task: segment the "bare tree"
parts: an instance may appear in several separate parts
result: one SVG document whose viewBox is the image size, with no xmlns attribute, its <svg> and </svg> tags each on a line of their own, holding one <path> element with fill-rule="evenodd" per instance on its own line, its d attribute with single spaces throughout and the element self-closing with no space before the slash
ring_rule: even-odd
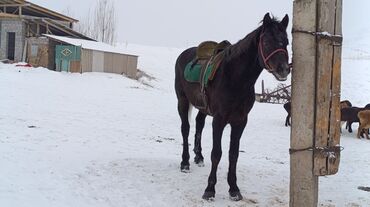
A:
<svg viewBox="0 0 370 207">
<path fill-rule="evenodd" d="M 62 14 L 63 14 L 70 17 L 74 16 L 74 12 L 72 10 L 70 6 L 68 6 L 62 10 Z"/>
<path fill-rule="evenodd" d="M 110 44 L 114 44 L 116 36 L 116 21 L 115 8 L 115 4 L 113 0 L 98 0 L 93 10 L 89 9 L 88 16 L 78 24 L 76 28 L 77 31 L 98 41 L 104 42 Z"/>
<path fill-rule="evenodd" d="M 95 38 L 94 29 L 94 22 L 91 17 L 92 16 L 91 8 L 89 8 L 87 15 L 79 21 L 77 25 L 76 25 L 74 29 L 79 32 L 85 35 L 94 39 L 97 39 Z"/>
<path fill-rule="evenodd" d="M 111 44 L 113 44 L 115 39 L 115 29 L 116 23 L 115 10 L 115 6 L 113 1 L 109 0 L 99 0 L 98 3 L 97 7 L 95 9 L 95 15 L 94 26 L 96 30 L 96 38 L 97 40 Z"/>
</svg>

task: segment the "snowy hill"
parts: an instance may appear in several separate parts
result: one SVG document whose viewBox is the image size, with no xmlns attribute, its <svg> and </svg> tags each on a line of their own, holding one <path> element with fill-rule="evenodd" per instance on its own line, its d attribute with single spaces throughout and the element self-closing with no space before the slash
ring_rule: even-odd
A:
<svg viewBox="0 0 370 207">
<path fill-rule="evenodd" d="M 182 49 L 151 47 L 136 45 L 122 45 L 126 50 L 139 55 L 139 68 L 154 77 L 154 80 L 146 80 L 152 87 L 118 75 L 97 73 L 75 74 L 53 72 L 42 68 L 32 69 L 0 64 L 0 183 L 0 206 L 34 207 L 97 206 L 200 206 L 287 206 L 289 201 L 289 137 L 290 129 L 283 126 L 286 114 L 281 105 L 256 104 L 250 115 L 250 120 L 241 140 L 241 151 L 238 166 L 238 182 L 245 199 L 237 203 L 229 201 L 226 177 L 228 166 L 227 156 L 230 128 L 225 129 L 223 141 L 223 157 L 219 166 L 216 198 L 214 202 L 206 202 L 200 198 L 207 184 L 207 179 L 210 169 L 211 133 L 211 118 L 207 118 L 207 122 L 203 135 L 203 147 L 206 167 L 200 168 L 191 163 L 191 174 L 180 173 L 179 166 L 181 158 L 182 141 L 176 99 L 173 87 L 175 61 Z M 342 153 L 340 172 L 335 176 L 320 178 L 320 205 L 325 206 L 370 206 L 370 197 L 368 192 L 358 190 L 357 186 L 370 186 L 370 160 L 366 157 L 370 147 L 370 140 L 358 140 L 353 133 L 343 132 L 342 145 L 345 149 Z M 363 105 L 370 102 L 369 92 L 369 63 L 365 60 L 343 60 L 343 72 L 342 97 L 350 100 L 356 105 Z M 264 72 L 261 78 L 267 80 L 268 86 L 274 86 L 273 76 Z M 193 143 L 194 123 L 192 120 L 190 142 Z"/>
</svg>

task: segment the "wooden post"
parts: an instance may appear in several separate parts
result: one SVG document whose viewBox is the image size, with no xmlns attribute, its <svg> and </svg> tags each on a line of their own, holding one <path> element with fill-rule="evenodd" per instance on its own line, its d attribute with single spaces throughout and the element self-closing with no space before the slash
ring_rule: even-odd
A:
<svg viewBox="0 0 370 207">
<path fill-rule="evenodd" d="M 290 169 L 291 173 L 290 184 L 290 207 L 298 207 L 302 206 L 313 207 L 317 206 L 318 200 L 318 176 L 323 175 L 335 174 L 338 170 L 339 160 L 339 140 L 340 112 L 339 108 L 340 92 L 340 64 L 341 52 L 340 48 L 341 38 L 341 28 L 342 0 L 294 0 L 293 23 L 293 60 L 292 83 L 292 118 L 291 141 L 291 165 Z"/>
<path fill-rule="evenodd" d="M 38 23 L 37 22 L 36 29 L 37 27 L 36 31 L 37 37 L 40 36 L 40 24 Z"/>
<path fill-rule="evenodd" d="M 314 126 L 315 82 L 316 46 L 315 36 L 297 33 L 293 33 L 293 41 L 292 45 L 293 49 L 292 89 L 292 117 L 291 140 L 291 149 L 304 149 L 314 146 Z M 290 158 L 290 207 L 297 207 L 303 206 L 308 207 L 313 207 L 317 206 L 318 198 L 318 177 L 313 174 L 313 151 L 303 151 L 292 154 Z M 293 30 L 316 31 L 316 0 L 295 0 L 293 8 Z"/>
</svg>

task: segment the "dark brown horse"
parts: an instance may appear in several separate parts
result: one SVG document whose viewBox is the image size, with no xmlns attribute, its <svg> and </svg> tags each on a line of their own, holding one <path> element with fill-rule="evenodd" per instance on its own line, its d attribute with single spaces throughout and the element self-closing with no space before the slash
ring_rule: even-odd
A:
<svg viewBox="0 0 370 207">
<path fill-rule="evenodd" d="M 239 145 L 240 139 L 248 119 L 248 114 L 254 105 L 255 99 L 255 84 L 264 67 L 269 72 L 274 75 L 277 80 L 281 81 L 285 81 L 290 71 L 288 63 L 288 53 L 286 48 L 288 44 L 288 40 L 286 30 L 289 20 L 287 14 L 281 22 L 271 18 L 268 12 L 264 17 L 262 25 L 248 35 L 237 43 L 228 47 L 222 51 L 224 57 L 215 75 L 214 79 L 210 82 L 205 90 L 208 101 L 208 111 L 200 107 L 196 120 L 196 129 L 194 150 L 195 154 L 195 164 L 203 164 L 203 157 L 201 151 L 201 136 L 206 116 L 209 115 L 213 116 L 213 146 L 211 154 L 212 167 L 208 181 L 208 185 L 203 196 L 206 200 L 213 199 L 215 195 L 216 175 L 217 168 L 222 155 L 221 140 L 225 125 L 230 124 L 231 128 L 231 133 L 229 155 L 229 170 L 227 179 L 230 187 L 229 192 L 231 200 L 240 200 L 243 198 L 237 185 L 236 171 L 237 161 L 239 153 Z M 188 113 L 191 104 L 195 106 L 202 101 L 202 94 L 199 83 L 193 83 L 187 82 L 184 78 L 184 70 L 187 64 L 195 59 L 197 47 L 186 49 L 178 58 L 176 64 L 175 87 L 178 100 L 178 110 L 181 120 L 181 130 L 183 138 L 183 149 L 181 167 L 181 171 L 188 171 L 190 166 L 188 145 L 189 127 Z"/>
</svg>

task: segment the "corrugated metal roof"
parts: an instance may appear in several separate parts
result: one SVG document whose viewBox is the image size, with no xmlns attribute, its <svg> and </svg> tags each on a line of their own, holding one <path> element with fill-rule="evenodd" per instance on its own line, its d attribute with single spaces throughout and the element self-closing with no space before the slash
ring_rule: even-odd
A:
<svg viewBox="0 0 370 207">
<path fill-rule="evenodd" d="M 137 58 L 137 55 L 129 54 L 125 53 L 122 49 L 118 48 L 102 42 L 91 41 L 82 39 L 72 38 L 67 37 L 59 36 L 44 34 L 44 36 L 52 39 L 57 41 L 76 46 L 80 46 L 84 49 L 99 51 L 105 52 L 122 54 L 132 56 L 136 56 Z"/>
</svg>

